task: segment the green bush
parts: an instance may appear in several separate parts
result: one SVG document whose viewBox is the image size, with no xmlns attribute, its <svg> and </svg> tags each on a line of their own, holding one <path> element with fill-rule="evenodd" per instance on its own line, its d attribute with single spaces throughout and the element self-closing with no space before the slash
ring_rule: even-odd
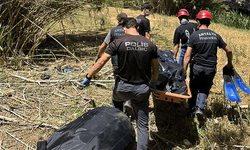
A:
<svg viewBox="0 0 250 150">
<path fill-rule="evenodd" d="M 210 10 L 210 12 L 212 16 L 212 21 L 216 23 L 222 24 L 231 27 L 233 27 L 241 29 L 249 30 L 250 28 L 250 17 L 246 15 L 244 15 L 236 11 L 229 11 L 229 12 L 221 10 Z"/>
</svg>

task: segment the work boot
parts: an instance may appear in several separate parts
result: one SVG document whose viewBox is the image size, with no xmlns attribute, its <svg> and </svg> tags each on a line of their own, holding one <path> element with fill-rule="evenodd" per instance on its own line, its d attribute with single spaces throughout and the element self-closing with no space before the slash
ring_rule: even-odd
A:
<svg viewBox="0 0 250 150">
<path fill-rule="evenodd" d="M 204 110 L 198 107 L 197 106 L 195 113 L 194 111 L 195 116 L 197 119 L 199 123 L 199 127 L 200 127 L 204 126 L 206 119 L 206 118 L 203 112 Z"/>
<path fill-rule="evenodd" d="M 190 118 L 195 116 L 194 112 L 196 111 L 195 108 L 195 107 L 191 108 L 187 108 L 186 113 L 187 118 Z"/>
<path fill-rule="evenodd" d="M 123 112 L 132 120 L 136 119 L 135 118 L 133 109 L 132 105 L 131 100 L 126 100 L 128 101 L 124 102 L 123 108 Z"/>
</svg>

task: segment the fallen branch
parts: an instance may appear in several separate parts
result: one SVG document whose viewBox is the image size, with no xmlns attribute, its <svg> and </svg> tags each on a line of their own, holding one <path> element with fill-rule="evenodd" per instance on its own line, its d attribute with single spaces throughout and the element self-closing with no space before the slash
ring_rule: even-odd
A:
<svg viewBox="0 0 250 150">
<path fill-rule="evenodd" d="M 10 110 L 4 106 L 0 105 L 0 107 L 4 108 L 5 110 L 11 113 L 12 113 L 23 120 L 27 121 L 29 120 L 27 120 L 13 111 Z"/>
<path fill-rule="evenodd" d="M 75 82 L 79 80 L 36 80 L 28 79 L 24 77 L 17 75 L 13 75 L 11 76 L 16 77 L 26 81 L 40 84 L 41 83 L 51 83 L 66 82 Z"/>
<path fill-rule="evenodd" d="M 250 105 L 240 105 L 238 106 L 242 109 L 250 109 Z M 236 106 L 238 105 L 228 105 L 227 108 L 233 108 L 233 109 L 238 107 Z"/>
<path fill-rule="evenodd" d="M 156 136 L 160 139 L 165 143 L 167 144 L 170 143 L 177 147 L 179 149 L 183 149 L 181 148 L 172 142 L 168 140 L 153 132 L 149 132 L 152 134 Z"/>
<path fill-rule="evenodd" d="M 13 75 L 11 76 L 16 77 L 26 81 L 40 84 L 41 83 L 51 83 L 66 82 L 79 82 L 79 80 L 36 80 L 28 79 L 24 77 L 17 75 Z M 90 80 L 93 82 L 115 82 L 115 80 Z"/>
<path fill-rule="evenodd" d="M 64 98 L 64 96 L 56 93 L 54 92 L 51 93 L 55 95 L 56 95 L 62 98 Z"/>
<path fill-rule="evenodd" d="M 239 148 L 248 148 L 246 149 L 250 148 L 250 146 L 246 146 L 238 145 L 230 145 L 228 146 Z"/>
<path fill-rule="evenodd" d="M 30 127 L 25 127 L 17 129 L 12 130 L 8 130 L 9 132 L 13 132 L 27 130 L 32 130 L 36 127 L 32 126 L 28 126 Z"/>
<path fill-rule="evenodd" d="M 35 149 L 31 147 L 19 139 L 10 134 L 9 132 L 5 131 L 5 133 L 6 133 L 16 140 L 18 141 L 30 149 L 35 150 Z"/>
<path fill-rule="evenodd" d="M 111 71 L 112 70 L 114 69 L 112 68 L 109 69 L 103 72 L 102 72 L 97 76 L 101 76 Z"/>
<path fill-rule="evenodd" d="M 58 104 L 62 106 L 66 107 L 70 106 L 68 104 L 58 103 Z"/>
<path fill-rule="evenodd" d="M 115 82 L 115 80 L 90 80 L 93 82 Z"/>
<path fill-rule="evenodd" d="M 0 119 L 6 121 L 17 123 L 18 123 L 18 120 L 17 120 L 13 118 L 9 118 L 4 116 L 0 116 Z"/>
<path fill-rule="evenodd" d="M 68 94 L 59 90 L 60 89 L 55 88 L 56 90 L 62 94 L 63 94 L 69 97 L 74 98 L 74 96 Z"/>
<path fill-rule="evenodd" d="M 57 130 L 59 129 L 59 127 L 45 123 L 42 123 L 38 126 L 45 127 L 49 127 L 53 128 Z"/>
<path fill-rule="evenodd" d="M 0 148 L 4 150 L 8 150 L 6 149 L 0 145 Z"/>
<path fill-rule="evenodd" d="M 5 110 L 12 113 L 23 120 L 27 121 L 28 122 L 32 123 L 33 122 L 26 119 L 14 112 L 10 110 L 4 106 L 0 105 L 0 107 L 4 108 Z M 59 129 L 59 127 L 44 123 L 41 123 L 40 126 L 42 126 L 51 127 L 55 129 Z"/>
<path fill-rule="evenodd" d="M 104 88 L 107 88 L 107 86 L 108 85 L 97 82 L 93 82 L 98 86 L 100 86 Z"/>
</svg>

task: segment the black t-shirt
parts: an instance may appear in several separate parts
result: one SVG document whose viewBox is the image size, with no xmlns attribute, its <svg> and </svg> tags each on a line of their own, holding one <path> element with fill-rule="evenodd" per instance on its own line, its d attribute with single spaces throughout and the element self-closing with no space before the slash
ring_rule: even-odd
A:
<svg viewBox="0 0 250 150">
<path fill-rule="evenodd" d="M 125 82 L 133 84 L 137 84 L 148 83 L 151 78 L 151 62 L 152 58 L 158 58 L 157 53 L 157 49 L 156 45 L 146 38 L 142 36 L 138 35 L 132 35 L 128 34 L 124 36 L 111 42 L 109 46 L 105 51 L 108 54 L 113 56 L 117 54 L 118 56 L 118 69 L 119 67 L 118 77 Z"/>
<path fill-rule="evenodd" d="M 125 35 L 125 33 L 122 27 L 122 23 L 119 23 L 121 24 L 117 24 L 119 25 L 111 29 L 107 36 L 106 37 L 104 41 L 106 44 L 110 44 L 113 40 L 117 39 Z"/>
<path fill-rule="evenodd" d="M 187 22 L 183 22 L 180 26 L 176 28 L 174 35 L 173 43 L 175 44 L 179 44 L 180 42 L 181 39 L 182 48 L 186 48 L 187 46 L 186 44 L 190 36 L 193 32 L 198 30 L 198 27 L 196 23 L 193 23 L 186 21 Z"/>
<path fill-rule="evenodd" d="M 111 29 L 107 36 L 106 37 L 104 41 L 106 44 L 109 44 L 116 39 L 117 39 L 125 35 L 125 33 L 122 27 L 122 23 L 119 23 L 118 26 L 115 27 Z M 112 57 L 111 61 L 113 66 L 118 66 L 118 58 L 119 57 L 115 56 L 113 57 Z"/>
<path fill-rule="evenodd" d="M 202 29 L 195 32 L 190 36 L 189 41 L 187 44 L 188 46 L 192 48 L 192 61 L 195 63 L 197 63 L 204 66 L 215 66 L 217 63 L 217 47 L 221 48 L 225 48 L 227 45 L 223 40 L 220 35 L 209 29 Z"/>
<path fill-rule="evenodd" d="M 143 15 L 140 15 L 136 17 L 137 22 L 139 25 L 138 33 L 143 36 L 145 36 L 145 32 L 148 32 L 149 34 L 150 30 L 150 23 L 148 19 Z"/>
</svg>

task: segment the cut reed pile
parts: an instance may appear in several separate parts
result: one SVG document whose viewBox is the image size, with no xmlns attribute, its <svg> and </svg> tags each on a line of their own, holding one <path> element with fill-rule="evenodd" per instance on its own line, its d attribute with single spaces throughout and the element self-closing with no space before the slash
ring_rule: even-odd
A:
<svg viewBox="0 0 250 150">
<path fill-rule="evenodd" d="M 24 55 L 24 53 L 31 57 L 34 51 L 44 37 L 44 35 L 48 35 L 48 31 L 59 21 L 64 18 L 72 14 L 73 10 L 75 10 L 82 7 L 84 5 L 78 1 L 72 1 L 68 0 L 64 1 L 46 0 L 37 1 L 29 0 L 2 0 L 0 4 L 0 53 L 2 61 L 1 62 L 5 64 L 9 62 L 8 57 L 10 56 L 13 58 L 11 62 L 14 62 L 16 66 L 20 65 L 22 58 Z"/>
</svg>

